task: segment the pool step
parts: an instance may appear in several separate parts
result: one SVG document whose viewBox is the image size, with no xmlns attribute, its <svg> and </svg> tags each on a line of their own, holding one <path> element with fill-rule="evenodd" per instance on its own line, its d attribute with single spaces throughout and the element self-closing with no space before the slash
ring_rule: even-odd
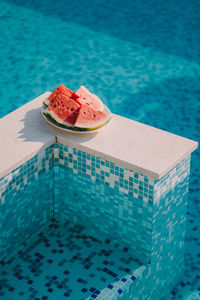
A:
<svg viewBox="0 0 200 300">
<path fill-rule="evenodd" d="M 64 224 L 60 224 L 54 221 L 45 226 L 42 232 L 38 233 L 35 239 L 28 243 L 22 245 L 16 254 L 6 261 L 2 263 L 0 274 L 0 295 L 5 299 L 41 299 L 39 300 L 67 299 L 67 298 L 76 300 L 87 299 L 130 299 L 139 299 L 137 294 L 141 292 L 143 275 L 147 273 L 147 267 L 134 260 L 128 253 L 128 249 L 120 250 L 117 245 L 111 245 L 107 242 L 103 243 L 92 236 L 88 236 L 84 228 L 80 226 L 76 226 L 70 227 L 68 223 Z"/>
</svg>

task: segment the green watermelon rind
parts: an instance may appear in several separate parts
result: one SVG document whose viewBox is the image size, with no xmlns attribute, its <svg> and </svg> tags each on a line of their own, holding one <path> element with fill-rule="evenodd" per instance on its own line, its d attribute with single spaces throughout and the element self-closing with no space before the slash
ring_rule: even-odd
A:
<svg viewBox="0 0 200 300">
<path fill-rule="evenodd" d="M 48 98 L 44 100 L 43 103 L 45 107 L 48 107 L 50 103 L 50 100 L 49 102 Z"/>
<path fill-rule="evenodd" d="M 61 120 L 63 119 L 61 119 L 58 117 L 56 115 L 53 111 L 49 111 L 47 108 L 43 113 L 45 116 L 52 120 L 58 125 L 65 128 L 71 128 L 74 126 L 71 124 L 63 121 Z M 62 121 L 60 121 L 55 120 L 57 119 Z"/>
<path fill-rule="evenodd" d="M 78 131 L 92 131 L 98 129 L 102 127 L 108 123 L 110 121 L 111 117 L 110 118 L 105 121 L 105 122 L 98 126 L 94 127 L 87 128 L 81 127 L 75 127 L 77 126 L 72 127 L 73 130 Z"/>
<path fill-rule="evenodd" d="M 111 120 L 112 114 L 110 114 L 108 119 L 103 123 L 98 126 L 94 127 L 84 127 L 86 128 L 69 125 L 66 125 L 62 123 L 56 121 L 52 115 L 45 111 L 43 113 L 53 125 L 58 126 L 64 129 L 69 129 L 73 131 L 92 131 L 100 128 L 105 125 Z M 104 110 L 105 112 L 106 108 L 104 105 Z"/>
</svg>

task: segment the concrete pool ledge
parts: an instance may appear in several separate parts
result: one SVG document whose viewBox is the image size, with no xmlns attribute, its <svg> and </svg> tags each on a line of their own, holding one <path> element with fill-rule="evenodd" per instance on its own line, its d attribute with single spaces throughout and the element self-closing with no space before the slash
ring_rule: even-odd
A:
<svg viewBox="0 0 200 300">
<path fill-rule="evenodd" d="M 130 169 L 155 179 L 159 179 L 196 149 L 199 146 L 197 142 L 173 134 L 129 119 L 114 114 L 111 122 L 97 133 L 83 134 L 75 134 L 67 133 L 55 128 L 46 122 L 43 118 L 40 111 L 43 100 L 51 93 L 47 92 L 0 119 L 0 137 L 1 141 L 0 156 L 0 178 L 1 178 L 28 160 L 36 154 L 42 149 L 57 142 L 62 144 L 76 147 L 76 148 L 114 163 L 121 167 Z"/>
</svg>

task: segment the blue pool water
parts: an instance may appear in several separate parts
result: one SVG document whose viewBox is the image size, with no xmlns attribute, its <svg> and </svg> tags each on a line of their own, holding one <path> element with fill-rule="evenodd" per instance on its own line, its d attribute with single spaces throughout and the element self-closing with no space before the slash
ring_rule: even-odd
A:
<svg viewBox="0 0 200 300">
<path fill-rule="evenodd" d="M 32 1 L 1 1 L 0 6 L 1 49 L 0 96 L 0 118 L 44 92 L 48 90 L 53 90 L 59 83 L 63 83 L 75 90 L 82 84 L 98 95 L 109 107 L 113 112 L 130 118 L 195 140 L 199 140 L 200 106 L 200 44 L 199 40 L 200 32 L 200 23 L 199 19 L 200 3 L 194 0 L 170 1 L 158 1 L 154 0 L 138 1 L 125 0 L 97 1 L 60 1 L 58 6 L 56 0 Z M 198 220 L 200 212 L 200 180 L 199 175 L 200 153 L 198 149 L 192 156 L 192 161 L 186 242 L 186 268 L 184 280 L 173 292 L 171 296 L 175 299 L 197 299 L 200 292 L 200 228 Z"/>
</svg>

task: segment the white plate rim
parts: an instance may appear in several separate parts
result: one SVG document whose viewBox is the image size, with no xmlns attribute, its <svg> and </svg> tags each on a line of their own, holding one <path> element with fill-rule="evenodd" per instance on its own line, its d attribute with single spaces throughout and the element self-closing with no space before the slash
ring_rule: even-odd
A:
<svg viewBox="0 0 200 300">
<path fill-rule="evenodd" d="M 87 134 L 97 132 L 102 128 L 106 126 L 110 121 L 110 120 L 104 125 L 96 129 L 87 131 L 82 131 L 82 130 L 80 131 L 67 128 L 62 127 L 52 122 L 51 121 L 47 116 L 43 113 L 47 107 L 44 105 L 42 105 L 41 109 L 41 113 L 42 115 L 45 120 L 46 121 L 53 126 L 54 126 L 54 127 L 66 132 L 75 133 Z M 104 112 L 111 116 L 112 118 L 112 114 L 108 107 L 104 104 Z"/>
</svg>

